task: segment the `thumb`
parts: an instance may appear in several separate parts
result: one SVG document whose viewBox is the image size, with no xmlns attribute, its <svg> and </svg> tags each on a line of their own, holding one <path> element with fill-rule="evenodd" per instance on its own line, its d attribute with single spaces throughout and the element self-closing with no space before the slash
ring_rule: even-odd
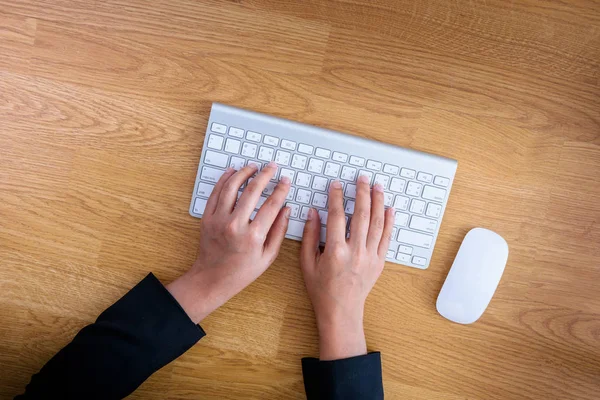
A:
<svg viewBox="0 0 600 400">
<path fill-rule="evenodd" d="M 320 251 L 319 249 L 320 231 L 320 218 L 317 212 L 313 207 L 309 211 L 307 221 L 304 228 L 303 238 L 301 247 L 300 262 L 302 270 L 311 269 L 315 268 L 316 258 Z"/>
</svg>

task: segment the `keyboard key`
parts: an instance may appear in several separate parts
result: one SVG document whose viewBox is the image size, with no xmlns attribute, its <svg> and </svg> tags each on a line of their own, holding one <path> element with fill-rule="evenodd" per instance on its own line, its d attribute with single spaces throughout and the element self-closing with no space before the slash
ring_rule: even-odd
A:
<svg viewBox="0 0 600 400">
<path fill-rule="evenodd" d="M 417 176 L 417 180 L 420 181 L 427 183 L 430 183 L 434 177 L 430 174 L 422 172 L 418 172 Z"/>
<path fill-rule="evenodd" d="M 308 145 L 304 144 L 299 144 L 298 149 L 299 152 L 302 153 L 312 155 L 314 149 L 313 146 Z"/>
<path fill-rule="evenodd" d="M 306 167 L 307 159 L 308 161 L 307 157 L 301 155 L 295 154 L 292 159 L 292 161 L 291 166 L 295 168 L 304 170 Z"/>
<path fill-rule="evenodd" d="M 239 128 L 231 127 L 229 129 L 229 135 L 232 136 L 239 138 L 243 138 L 244 136 L 244 130 Z"/>
<path fill-rule="evenodd" d="M 405 187 L 406 183 L 407 182 L 403 179 L 397 178 L 391 178 L 390 190 L 398 193 L 402 193 Z"/>
<path fill-rule="evenodd" d="M 414 170 L 405 168 L 402 168 L 400 172 L 400 175 L 403 177 L 410 179 L 414 179 L 416 175 L 416 173 Z"/>
<path fill-rule="evenodd" d="M 425 199 L 434 201 L 441 202 L 444 200 L 446 194 L 446 190 L 444 189 L 437 188 L 432 186 L 425 186 L 425 188 L 423 191 L 422 197 Z"/>
<path fill-rule="evenodd" d="M 449 179 L 444 177 L 438 176 L 436 176 L 433 183 L 440 186 L 447 187 L 449 183 Z"/>
<path fill-rule="evenodd" d="M 327 224 L 328 212 L 328 211 L 323 210 L 319 210 L 318 212 L 321 222 L 321 224 L 325 225 Z"/>
<path fill-rule="evenodd" d="M 429 216 L 430 217 L 438 218 L 440 216 L 442 207 L 438 204 L 433 203 L 429 203 L 426 210 L 425 215 Z"/>
<path fill-rule="evenodd" d="M 407 246 L 403 245 L 399 245 L 398 250 L 398 252 L 411 255 L 413 250 L 412 247 Z"/>
<path fill-rule="evenodd" d="M 398 175 L 400 169 L 398 166 L 387 164 L 385 164 L 383 168 L 383 172 L 384 172 L 391 175 Z"/>
<path fill-rule="evenodd" d="M 329 158 L 331 154 L 331 151 L 326 149 L 321 148 L 317 148 L 315 152 L 316 157 Z"/>
<path fill-rule="evenodd" d="M 387 189 L 388 183 L 390 179 L 391 178 L 387 175 L 379 174 L 375 174 L 375 178 L 373 184 L 374 185 L 378 183 L 381 184 L 384 190 Z"/>
<path fill-rule="evenodd" d="M 268 147 L 262 146 L 259 150 L 258 157 L 256 157 L 260 160 L 269 162 L 273 160 L 273 155 L 274 151 L 273 149 Z"/>
<path fill-rule="evenodd" d="M 249 219 L 252 220 L 254 220 L 257 214 L 257 211 L 252 211 Z"/>
<path fill-rule="evenodd" d="M 324 194 L 320 193 L 315 193 L 313 197 L 312 204 L 313 206 L 321 208 L 325 208 L 327 203 L 328 196 Z"/>
<path fill-rule="evenodd" d="M 288 224 L 287 235 L 294 236 L 300 238 L 302 238 L 305 223 L 293 220 L 289 220 Z"/>
<path fill-rule="evenodd" d="M 262 168 L 262 164 L 259 162 L 251 160 L 248 160 L 247 165 L 255 165 L 257 168 L 257 172 L 261 170 Z"/>
<path fill-rule="evenodd" d="M 265 203 L 268 198 L 264 196 L 260 196 L 258 200 L 258 202 L 255 208 L 257 209 L 257 210 L 261 208 L 264 203 Z"/>
<path fill-rule="evenodd" d="M 269 181 L 263 190 L 263 194 L 270 196 L 272 194 L 274 190 L 277 185 L 277 183 L 272 181 Z"/>
<path fill-rule="evenodd" d="M 395 218 L 394 225 L 401 226 L 406 226 L 407 222 L 408 222 L 409 214 L 404 213 L 400 212 L 396 212 L 395 214 Z"/>
<path fill-rule="evenodd" d="M 291 186 L 288 192 L 286 199 L 288 201 L 293 201 L 295 197 L 295 191 L 297 189 L 293 186 Z"/>
<path fill-rule="evenodd" d="M 295 182 L 297 186 L 306 187 L 310 187 L 311 175 L 302 172 L 298 172 L 296 178 L 296 182 Z"/>
<path fill-rule="evenodd" d="M 366 164 L 366 168 L 377 171 L 381 170 L 382 166 L 382 163 L 377 161 L 369 160 L 368 160 Z"/>
<path fill-rule="evenodd" d="M 235 156 L 231 158 L 229 165 L 232 168 L 236 170 L 239 170 L 244 167 L 245 161 L 245 159 L 239 157 L 235 157 Z"/>
<path fill-rule="evenodd" d="M 309 191 L 304 189 L 298 189 L 296 195 L 296 202 L 303 204 L 310 204 L 310 200 L 311 198 L 312 192 Z"/>
<path fill-rule="evenodd" d="M 410 255 L 401 253 L 398 253 L 396 257 L 396 260 L 401 261 L 399 262 L 409 263 L 411 258 Z"/>
<path fill-rule="evenodd" d="M 352 215 L 354 213 L 355 203 L 353 200 L 347 200 L 346 202 L 345 213 L 348 214 Z"/>
<path fill-rule="evenodd" d="M 336 152 L 334 150 L 332 157 L 333 160 L 336 161 L 344 163 L 347 162 L 348 158 L 348 155 L 344 153 Z"/>
<path fill-rule="evenodd" d="M 394 259 L 395 257 L 395 252 L 392 250 L 388 250 L 386 253 L 386 259 Z"/>
<path fill-rule="evenodd" d="M 241 154 L 246 157 L 253 158 L 256 156 L 257 147 L 258 146 L 253 144 L 245 142 L 242 146 L 242 149 Z"/>
<path fill-rule="evenodd" d="M 260 142 L 261 140 L 262 135 L 260 133 L 251 131 L 248 131 L 246 134 L 246 138 L 251 141 L 256 142 Z"/>
<path fill-rule="evenodd" d="M 344 196 L 350 198 L 355 199 L 356 197 L 356 185 L 352 184 L 347 184 L 346 187 L 344 194 Z"/>
<path fill-rule="evenodd" d="M 276 137 L 265 135 L 263 139 L 263 143 L 264 143 L 271 146 L 277 147 L 279 144 L 279 139 Z"/>
<path fill-rule="evenodd" d="M 432 236 L 415 232 L 410 231 L 405 229 L 400 229 L 398 234 L 397 241 L 403 243 L 415 246 L 426 248 L 430 248 L 433 240 Z"/>
<path fill-rule="evenodd" d="M 420 196 L 422 187 L 423 185 L 419 183 L 413 182 L 409 182 L 406 189 L 406 194 L 413 196 Z"/>
<path fill-rule="evenodd" d="M 284 139 L 282 139 L 281 142 L 281 147 L 284 149 L 295 151 L 297 143 L 293 141 Z"/>
<path fill-rule="evenodd" d="M 225 134 L 227 129 L 227 128 L 225 125 L 217 123 L 212 123 L 211 127 L 211 131 L 218 133 Z"/>
<path fill-rule="evenodd" d="M 284 176 L 289 178 L 290 182 L 293 182 L 294 180 L 295 171 L 289 169 L 283 168 L 282 168 L 279 175 L 279 181 Z"/>
<path fill-rule="evenodd" d="M 228 156 L 225 154 L 219 153 L 212 151 L 208 150 L 205 154 L 204 163 L 206 164 L 220 167 L 225 168 L 227 165 Z"/>
<path fill-rule="evenodd" d="M 320 232 L 320 241 L 321 243 L 325 243 L 326 239 L 326 229 L 325 227 L 321 227 Z"/>
<path fill-rule="evenodd" d="M 362 167 L 365 165 L 365 159 L 360 157 L 354 156 L 350 156 L 349 164 L 357 166 Z"/>
<path fill-rule="evenodd" d="M 202 168 L 201 176 L 200 179 L 215 183 L 217 182 L 225 171 L 223 170 L 217 169 L 210 167 L 206 166 Z"/>
<path fill-rule="evenodd" d="M 326 178 L 319 176 L 315 176 L 313 180 L 312 189 L 322 191 L 326 191 L 328 181 Z"/>
<path fill-rule="evenodd" d="M 369 181 L 369 184 L 372 181 L 374 173 L 369 171 L 364 170 L 360 170 L 358 174 L 360 176 L 362 175 L 367 177 Z"/>
<path fill-rule="evenodd" d="M 306 221 L 308 217 L 308 215 L 310 208 L 308 207 L 302 207 L 300 215 L 300 219 Z"/>
<path fill-rule="evenodd" d="M 330 162 L 327 162 L 325 168 L 324 174 L 327 176 L 332 177 L 337 177 L 339 173 L 341 166 L 338 164 Z"/>
<path fill-rule="evenodd" d="M 240 151 L 241 142 L 238 140 L 228 138 L 226 141 L 225 147 L 225 151 L 231 153 L 238 154 Z"/>
<path fill-rule="evenodd" d="M 298 218 L 300 211 L 300 207 L 298 204 L 292 203 L 286 203 L 286 206 L 290 208 L 290 218 Z"/>
<path fill-rule="evenodd" d="M 223 149 L 222 148 L 223 142 L 223 137 L 215 135 L 209 135 L 209 136 L 207 144 L 208 148 L 219 150 Z"/>
<path fill-rule="evenodd" d="M 412 258 L 412 263 L 416 265 L 422 266 L 426 265 L 427 261 L 427 259 L 422 257 L 414 256 Z"/>
<path fill-rule="evenodd" d="M 321 174 L 323 169 L 324 162 L 321 160 L 315 158 L 311 158 L 308 165 L 308 171 L 319 174 Z"/>
<path fill-rule="evenodd" d="M 197 190 L 197 195 L 208 198 L 212 192 L 213 188 L 214 190 L 214 185 L 201 182 L 199 182 Z"/>
<path fill-rule="evenodd" d="M 395 198 L 394 204 L 394 208 L 398 210 L 407 210 L 408 208 L 409 198 L 404 196 L 397 195 Z"/>
<path fill-rule="evenodd" d="M 198 198 L 196 198 L 194 203 L 193 212 L 197 214 L 203 214 L 204 211 L 206 207 L 207 201 L 206 199 Z"/>
<path fill-rule="evenodd" d="M 416 230 L 423 231 L 429 233 L 435 233 L 437 226 L 437 221 L 435 220 L 422 217 L 418 216 L 412 216 L 409 227 Z"/>
<path fill-rule="evenodd" d="M 341 179 L 342 179 L 354 182 L 356 179 L 357 169 L 351 167 L 345 166 L 342 167 L 341 175 Z"/>
<path fill-rule="evenodd" d="M 288 152 L 278 150 L 275 157 L 275 162 L 279 165 L 289 165 L 291 154 Z"/>
<path fill-rule="evenodd" d="M 384 206 L 389 207 L 391 207 L 393 203 L 394 195 L 388 192 L 385 192 L 384 195 Z"/>
<path fill-rule="evenodd" d="M 415 199 L 413 199 L 410 206 L 410 210 L 412 213 L 421 214 L 424 212 L 426 202 L 421 200 Z"/>
</svg>

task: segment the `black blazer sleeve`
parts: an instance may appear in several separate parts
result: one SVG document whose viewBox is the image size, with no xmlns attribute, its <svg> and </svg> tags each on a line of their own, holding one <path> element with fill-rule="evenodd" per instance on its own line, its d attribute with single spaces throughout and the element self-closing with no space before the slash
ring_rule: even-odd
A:
<svg viewBox="0 0 600 400">
<path fill-rule="evenodd" d="M 315 358 L 302 358 L 302 367 L 306 394 L 308 400 L 367 400 L 384 398 L 382 379 L 381 360 L 379 352 L 373 352 L 366 355 L 331 361 L 321 361 Z"/>
<path fill-rule="evenodd" d="M 96 322 L 83 328 L 68 345 L 61 350 L 36 374 L 32 378 L 26 389 L 25 393 L 15 398 L 19 400 L 32 399 L 121 399 L 132 392 L 153 373 L 182 354 L 206 334 L 201 327 L 193 323 L 178 303 L 154 275 L 150 274 L 129 292 L 100 315 Z"/>
</svg>

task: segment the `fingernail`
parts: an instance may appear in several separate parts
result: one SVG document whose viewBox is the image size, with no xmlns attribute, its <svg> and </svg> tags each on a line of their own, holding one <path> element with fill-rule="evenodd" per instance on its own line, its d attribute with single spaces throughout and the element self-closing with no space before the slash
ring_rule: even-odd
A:
<svg viewBox="0 0 600 400">
<path fill-rule="evenodd" d="M 248 164 L 248 167 L 252 169 L 258 169 L 258 165 L 253 163 L 252 164 Z"/>
<path fill-rule="evenodd" d="M 275 169 L 277 168 L 277 164 L 274 162 L 272 161 L 268 163 L 267 166 L 269 168 L 275 168 Z"/>
<path fill-rule="evenodd" d="M 307 216 L 307 220 L 313 220 L 315 216 L 315 210 L 311 208 L 311 210 L 310 208 Z"/>
<path fill-rule="evenodd" d="M 285 214 L 286 219 L 289 219 L 291 213 L 291 209 L 289 207 L 285 207 L 284 216 Z"/>
<path fill-rule="evenodd" d="M 287 185 L 288 184 L 290 184 L 290 180 L 288 176 L 283 176 L 280 178 L 280 182 Z"/>
<path fill-rule="evenodd" d="M 391 207 L 387 210 L 389 210 L 388 212 L 392 213 L 390 214 L 395 214 L 396 211 L 394 207 Z"/>
<path fill-rule="evenodd" d="M 226 167 L 225 173 L 229 173 L 235 170 L 233 169 L 235 168 L 230 167 L 228 167 L 227 169 Z"/>
<path fill-rule="evenodd" d="M 380 184 L 378 183 L 374 185 L 373 188 L 374 191 L 383 192 L 383 186 Z"/>
<path fill-rule="evenodd" d="M 358 178 L 358 182 L 365 183 L 369 184 L 369 179 L 368 177 L 364 175 L 360 175 Z"/>
<path fill-rule="evenodd" d="M 342 186 L 340 181 L 336 180 L 331 183 L 331 187 L 335 189 L 341 189 Z"/>
</svg>

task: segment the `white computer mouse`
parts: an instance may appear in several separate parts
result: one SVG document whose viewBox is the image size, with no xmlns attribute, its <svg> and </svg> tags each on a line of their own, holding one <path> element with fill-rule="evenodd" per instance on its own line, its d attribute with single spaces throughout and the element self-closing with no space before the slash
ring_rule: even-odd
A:
<svg viewBox="0 0 600 400">
<path fill-rule="evenodd" d="M 444 317 L 454 322 L 462 324 L 470 324 L 479 319 L 487 307 L 497 287 L 505 268 L 508 256 L 508 246 L 506 241 L 498 234 L 490 230 L 482 228 L 474 228 L 468 232 L 463 241 L 438 297 L 436 306 L 439 313 Z"/>
</svg>

